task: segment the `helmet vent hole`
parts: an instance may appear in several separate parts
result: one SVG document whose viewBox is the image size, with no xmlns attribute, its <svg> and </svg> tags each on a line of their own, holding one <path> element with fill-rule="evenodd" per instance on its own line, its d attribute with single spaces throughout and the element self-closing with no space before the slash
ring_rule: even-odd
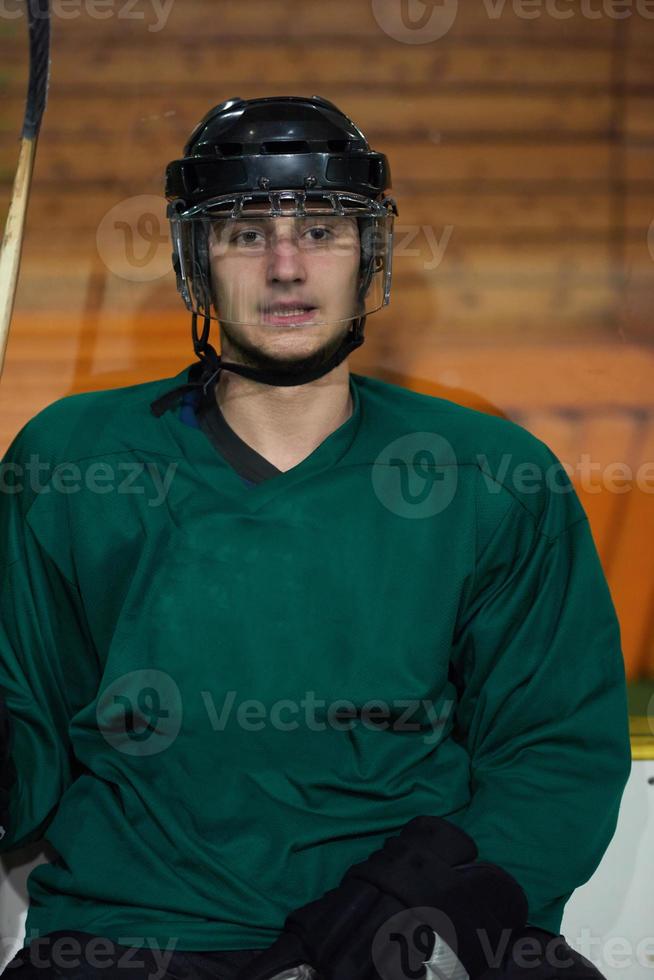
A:
<svg viewBox="0 0 654 980">
<path fill-rule="evenodd" d="M 310 148 L 308 142 L 304 141 L 278 140 L 261 143 L 261 152 L 267 154 L 283 154 L 310 153 Z"/>
<path fill-rule="evenodd" d="M 374 160 L 370 162 L 370 182 L 374 185 L 380 184 L 383 178 L 383 169 L 379 161 L 374 161 Z"/>
<path fill-rule="evenodd" d="M 346 152 L 349 146 L 350 141 L 346 140 L 328 140 L 327 143 L 328 151 L 335 153 L 341 153 Z"/>
<path fill-rule="evenodd" d="M 223 142 L 225 143 L 216 144 L 215 149 L 220 156 L 227 157 L 239 155 L 243 153 L 243 144 L 235 142 Z"/>
</svg>

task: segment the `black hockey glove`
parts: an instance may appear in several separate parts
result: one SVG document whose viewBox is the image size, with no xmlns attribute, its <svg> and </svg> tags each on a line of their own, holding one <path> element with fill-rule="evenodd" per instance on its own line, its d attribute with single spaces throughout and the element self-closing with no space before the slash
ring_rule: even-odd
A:
<svg viewBox="0 0 654 980">
<path fill-rule="evenodd" d="M 478 850 L 469 835 L 441 817 L 424 816 L 411 819 L 398 836 L 388 838 L 382 848 L 347 871 L 339 886 L 312 902 L 290 913 L 276 942 L 239 973 L 237 980 L 268 980 L 301 963 L 311 964 L 323 980 L 417 980 L 426 973 L 423 963 L 431 958 L 438 935 L 453 952 L 449 969 L 458 960 L 472 980 L 481 977 L 501 942 L 506 943 L 512 929 L 525 927 L 528 911 L 526 896 L 513 877 L 494 864 L 476 861 Z"/>
</svg>

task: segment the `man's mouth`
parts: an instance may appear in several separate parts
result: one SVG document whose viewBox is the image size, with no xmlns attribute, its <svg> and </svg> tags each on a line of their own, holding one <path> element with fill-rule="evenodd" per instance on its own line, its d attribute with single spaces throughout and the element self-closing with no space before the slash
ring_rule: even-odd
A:
<svg viewBox="0 0 654 980">
<path fill-rule="evenodd" d="M 294 302 L 295 303 L 275 303 L 262 308 L 261 314 L 263 323 L 275 325 L 284 324 L 297 324 L 308 323 L 315 319 L 318 309 L 317 307 L 306 304 Z"/>
</svg>

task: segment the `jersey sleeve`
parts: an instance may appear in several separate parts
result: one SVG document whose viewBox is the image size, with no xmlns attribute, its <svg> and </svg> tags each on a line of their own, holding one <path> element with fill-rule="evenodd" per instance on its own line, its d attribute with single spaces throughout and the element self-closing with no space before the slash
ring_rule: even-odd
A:
<svg viewBox="0 0 654 980">
<path fill-rule="evenodd" d="M 44 483 L 43 492 L 35 492 L 26 462 L 40 456 L 29 436 L 29 430 L 22 430 L 0 465 L 0 824 L 0 851 L 7 851 L 41 839 L 65 789 L 75 777 L 76 767 L 68 732 L 69 722 L 95 671 L 93 652 L 77 587 L 34 530 L 32 517 L 39 509 L 41 522 L 45 521 L 65 541 L 65 497 Z"/>
<path fill-rule="evenodd" d="M 530 924 L 558 933 L 566 900 L 595 871 L 614 833 L 622 794 L 631 769 L 631 757 L 625 672 L 617 617 L 586 514 L 562 466 L 555 489 L 548 490 L 541 513 L 503 490 L 504 512 L 478 553 L 473 583 L 458 625 L 452 654 L 458 689 L 453 737 L 463 743 L 469 756 L 471 798 L 467 806 L 449 817 L 476 840 L 480 860 L 492 861 L 514 876 L 528 897 Z M 480 525 L 492 523 L 499 509 L 499 497 L 482 496 Z"/>
</svg>

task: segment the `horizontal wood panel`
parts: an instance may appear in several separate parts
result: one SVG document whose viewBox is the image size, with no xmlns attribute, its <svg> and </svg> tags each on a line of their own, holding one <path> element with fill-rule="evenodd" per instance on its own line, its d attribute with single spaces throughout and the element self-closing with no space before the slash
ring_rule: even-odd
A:
<svg viewBox="0 0 654 980">
<path fill-rule="evenodd" d="M 626 88 L 637 86 L 651 87 L 654 81 L 654 33 L 650 27 L 643 32 L 645 44 L 637 45 L 637 32 L 632 30 L 629 35 L 628 48 L 622 64 L 624 74 L 623 78 Z"/>
<path fill-rule="evenodd" d="M 586 135 L 608 134 L 613 109 L 610 93 L 579 95 L 564 93 L 528 95 L 478 92 L 441 94 L 429 92 L 380 96 L 376 93 L 359 94 L 354 89 L 338 99 L 340 106 L 361 128 L 371 142 L 380 141 L 392 133 L 394 141 L 403 136 L 441 140 L 460 135 L 501 137 L 512 133 L 546 142 L 559 133 L 582 138 Z M 90 147 L 108 146 L 128 136 L 146 141 L 153 136 L 174 142 L 181 149 L 197 123 L 215 103 L 214 99 L 208 101 L 197 92 L 187 96 L 170 92 L 132 98 L 117 112 L 115 95 L 97 95 L 92 98 L 79 94 L 59 94 L 53 91 L 42 134 L 59 143 L 73 139 L 84 142 Z M 239 94 L 245 99 L 261 95 L 261 85 L 240 86 Z M 4 123 L 0 116 L 0 125 L 9 136 L 14 133 L 14 119 Z"/>
<path fill-rule="evenodd" d="M 370 45 L 347 38 L 337 44 L 319 39 L 307 45 L 301 37 L 294 42 L 279 39 L 273 46 L 265 39 L 201 45 L 166 32 L 146 38 L 125 37 L 120 45 L 110 46 L 102 30 L 82 30 L 73 25 L 57 33 L 52 90 L 53 103 L 65 91 L 76 91 L 81 100 L 112 92 L 130 94 L 138 102 L 143 96 L 197 93 L 213 104 L 221 99 L 221 87 L 230 88 L 225 97 L 253 89 L 253 78 L 263 79 L 270 92 L 287 86 L 290 94 L 322 86 L 339 93 L 351 87 L 387 94 L 408 88 L 445 90 L 464 87 L 486 93 L 507 87 L 526 98 L 531 89 L 577 91 L 587 88 L 602 92 L 611 78 L 611 52 L 608 48 L 588 49 L 558 46 L 555 39 L 547 47 L 535 49 L 515 41 L 491 48 L 486 41 L 470 45 L 459 41 L 425 45 L 398 44 L 382 35 L 375 39 L 373 58 Z M 3 46 L 2 68 L 3 89 L 10 95 L 22 95 L 26 72 L 25 52 L 19 45 Z M 650 54 L 639 50 L 635 64 L 630 62 L 630 84 L 654 84 Z"/>
<path fill-rule="evenodd" d="M 651 456 L 652 363 L 654 272 L 654 20 L 638 14 L 635 0 L 625 21 L 609 16 L 610 0 L 556 0 L 522 5 L 518 0 L 444 0 L 424 5 L 430 24 L 442 29 L 431 39 L 398 33 L 399 0 L 172 0 L 115 0 L 108 20 L 88 16 L 94 0 L 79 0 L 87 14 L 64 17 L 55 8 L 50 99 L 37 157 L 18 296 L 0 392 L 0 455 L 22 423 L 67 392 L 122 386 L 174 375 L 193 360 L 189 316 L 175 288 L 165 219 L 157 249 L 161 278 L 133 283 L 124 278 L 125 242 L 103 240 L 101 259 L 95 233 L 111 206 L 150 193 L 161 205 L 165 165 L 178 156 L 192 128 L 209 107 L 232 95 L 322 94 L 346 110 L 390 159 L 399 207 L 392 305 L 368 317 L 365 343 L 350 359 L 351 369 L 514 418 L 573 460 L 583 449 L 607 460 Z M 618 606 L 629 669 L 654 668 L 650 589 L 634 584 L 651 581 L 652 557 L 642 546 L 647 500 L 604 494 L 586 498 Z M 26 22 L 0 16 L 0 220 L 4 220 L 17 158 L 27 72 Z M 439 262 L 434 243 L 446 248 Z"/>
<path fill-rule="evenodd" d="M 380 147 L 389 157 L 395 186 L 419 182 L 435 188 L 447 183 L 452 187 L 473 184 L 481 189 L 488 182 L 506 189 L 548 183 L 554 192 L 576 184 L 597 191 L 612 175 L 612 148 L 609 140 L 586 141 L 574 139 L 546 147 L 513 140 L 440 144 L 416 140 L 388 139 Z M 130 193 L 162 193 L 166 164 L 182 152 L 179 144 L 158 127 L 147 133 L 126 133 L 112 141 L 104 138 L 59 138 L 52 130 L 44 130 L 40 138 L 34 180 L 57 186 L 72 183 L 123 187 Z M 627 177 L 654 187 L 654 148 L 626 151 Z M 15 163 L 5 157 L 0 179 L 6 183 L 13 178 Z"/>
<path fill-rule="evenodd" d="M 548 191 L 480 193 L 474 195 L 445 191 L 438 193 L 406 193 L 398 198 L 399 215 L 395 226 L 406 234 L 410 226 L 430 225 L 440 236 L 447 225 L 453 225 L 456 233 L 465 233 L 466 239 L 473 242 L 479 238 L 520 243 L 545 238 L 560 244 L 562 235 L 567 240 L 607 240 L 624 235 L 633 237 L 636 242 L 643 240 L 649 224 L 654 218 L 654 188 L 651 193 L 635 193 L 624 196 L 624 214 L 616 206 L 616 197 L 609 192 L 595 193 L 580 190 L 576 193 L 560 194 Z M 94 246 L 97 228 L 105 214 L 125 199 L 122 195 L 111 190 L 65 186 L 56 191 L 38 181 L 31 192 L 26 243 L 27 252 L 38 245 L 45 233 L 57 235 L 57 248 L 86 249 Z M 0 186 L 0 225 L 4 222 L 9 202 L 9 188 Z M 166 202 L 162 195 L 157 195 L 163 213 Z"/>
<path fill-rule="evenodd" d="M 443 347 L 435 364 L 426 371 L 430 359 L 424 359 L 424 376 L 437 378 L 441 370 L 450 370 L 457 366 L 464 376 L 470 375 L 491 400 L 519 411 L 519 405 L 573 408 L 575 402 L 591 416 L 603 418 L 619 405 L 636 415 L 640 406 L 650 411 L 654 409 L 654 389 L 651 384 L 653 353 L 638 346 L 615 341 L 589 344 L 571 339 L 566 345 L 538 344 L 494 348 L 483 341 L 470 345 L 464 336 L 460 341 Z M 144 312 L 137 321 L 127 317 L 107 315 L 102 324 L 102 343 L 107 351 L 113 342 L 129 342 L 133 352 L 133 363 L 124 369 L 124 375 L 150 380 L 176 373 L 194 360 L 185 323 L 175 316 Z M 69 363 L 71 375 L 79 363 L 90 364 L 86 353 L 88 336 L 97 329 L 94 318 L 55 314 L 48 320 L 28 317 L 18 311 L 15 317 L 7 360 L 9 368 L 5 382 L 10 387 L 16 374 L 27 383 L 30 368 L 22 355 L 19 364 L 17 358 L 22 350 L 37 347 L 52 334 L 74 354 Z M 405 372 L 409 363 L 416 374 L 420 372 L 421 351 L 413 345 L 405 343 L 406 334 L 396 335 L 398 358 L 397 372 Z M 48 381 L 49 390 L 61 393 L 67 390 L 68 378 L 51 372 L 44 359 L 33 365 L 33 373 Z M 560 397 L 560 375 L 569 378 L 562 391 L 568 395 L 574 387 L 573 378 L 584 379 L 573 399 Z M 366 344 L 352 355 L 352 359 L 360 359 L 375 341 L 375 332 L 366 326 Z M 483 359 L 497 359 L 496 371 L 477 374 L 475 364 L 481 370 Z M 103 377 L 116 369 L 97 364 L 95 370 L 99 388 L 104 387 Z M 3 410 L 7 408 L 4 379 L 0 394 Z M 539 373 L 543 375 L 538 386 L 534 388 L 533 380 Z M 542 373 L 544 360 L 548 360 L 552 368 Z M 523 365 L 524 371 L 516 373 L 516 363 Z"/>
<path fill-rule="evenodd" d="M 644 239 L 647 235 L 650 224 L 654 221 L 654 195 L 648 194 L 640 195 L 627 193 L 624 197 L 624 218 L 626 226 L 632 229 L 639 229 Z"/>
<path fill-rule="evenodd" d="M 425 233 L 429 226 L 422 225 L 422 230 L 414 226 L 409 235 L 401 229 L 394 244 L 393 273 L 411 280 L 427 281 L 492 279 L 506 286 L 534 282 L 574 281 L 596 283 L 613 274 L 615 264 L 623 255 L 616 256 L 610 242 L 585 241 L 523 242 L 516 245 L 493 240 L 478 243 L 455 231 L 445 236 L 441 227 L 431 228 L 432 235 Z M 142 267 L 125 253 L 124 239 L 116 239 L 110 244 L 105 243 L 101 254 L 83 242 L 81 246 L 69 239 L 64 250 L 58 237 L 48 239 L 34 231 L 34 225 L 25 240 L 25 252 L 22 269 L 25 278 L 67 275 L 72 278 L 92 272 L 127 282 L 130 289 L 167 278 L 170 248 L 166 240 L 148 255 L 142 245 L 139 251 L 134 247 L 134 259 L 146 261 Z M 624 252 L 635 265 L 643 261 L 641 244 L 636 244 Z"/>
<path fill-rule="evenodd" d="M 382 316 L 396 323 L 437 323 L 440 330 L 461 322 L 475 335 L 484 335 L 492 326 L 508 333 L 529 323 L 539 330 L 563 332 L 577 326 L 588 334 L 602 334 L 615 319 L 619 295 L 609 276 L 595 278 L 587 274 L 549 280 L 536 274 L 510 277 L 510 267 L 501 267 L 495 272 L 449 274 L 443 269 L 431 280 L 398 275 L 395 280 L 389 309 L 371 315 L 375 320 Z M 62 270 L 60 274 L 21 277 L 16 303 L 17 314 L 31 312 L 41 317 L 63 309 L 76 316 L 90 309 L 97 309 L 100 320 L 104 312 L 135 317 L 153 310 L 179 314 L 181 322 L 190 322 L 190 317 L 177 293 L 171 275 L 153 284 L 128 283 L 111 279 L 105 284 L 99 305 L 87 288 L 81 288 L 78 278 Z"/>
<path fill-rule="evenodd" d="M 624 177 L 627 182 L 632 182 L 642 184 L 646 182 L 651 184 L 654 173 L 654 142 L 640 146 L 632 146 L 627 148 L 624 153 Z"/>
<path fill-rule="evenodd" d="M 209 15 L 205 0 L 192 0 L 159 2 L 118 0 L 99 18 L 91 1 L 77 4 L 69 2 L 64 16 L 54 16 L 54 34 L 72 29 L 101 30 L 110 38 L 119 39 L 129 36 L 148 42 L 165 33 L 178 38 L 202 38 L 207 41 L 259 37 L 270 42 L 280 38 L 363 38 L 406 37 L 399 20 L 397 0 L 376 0 L 373 11 L 373 3 L 353 3 L 349 0 L 330 0 L 329 4 L 313 0 L 216 0 Z M 546 43 L 552 40 L 583 45 L 609 45 L 616 29 L 629 30 L 636 44 L 644 44 L 652 34 L 652 21 L 636 14 L 636 2 L 629 7 L 631 16 L 621 22 L 603 12 L 602 1 L 531 5 L 497 0 L 478 0 L 466 3 L 446 0 L 425 25 L 421 36 L 434 38 L 428 44 L 437 45 L 445 39 L 482 39 L 489 43 L 510 38 L 529 43 Z M 4 19 L 1 26 L 6 36 L 20 36 L 25 33 L 23 17 L 14 20 Z M 412 41 L 416 35 L 416 30 L 408 30 Z M 53 0 L 53 11 L 60 9 Z M 19 9 L 14 2 L 12 11 Z"/>
<path fill-rule="evenodd" d="M 648 140 L 654 143 L 654 93 L 647 96 L 639 96 L 631 95 L 626 99 L 624 126 L 625 135 L 627 140 Z M 654 66 L 652 66 L 653 78 L 654 76 Z"/>
<path fill-rule="evenodd" d="M 627 243 L 624 248 L 624 262 L 625 274 L 628 281 L 633 288 L 650 289 L 654 294 L 654 213 L 651 213 L 650 220 L 652 227 L 648 237 L 643 237 L 641 241 Z M 653 318 L 653 334 L 654 332 L 654 316 Z"/>
<path fill-rule="evenodd" d="M 584 415 L 582 442 L 585 450 L 600 432 L 616 441 L 615 423 L 647 407 L 654 410 L 654 391 L 650 383 L 652 354 L 621 342 L 580 346 L 571 340 L 559 347 L 554 343 L 504 347 L 497 343 L 469 345 L 464 337 L 423 354 L 406 332 L 396 337 L 387 371 L 367 353 L 375 348 L 375 319 L 368 321 L 366 343 L 350 359 L 351 370 L 383 376 L 390 373 L 389 379 L 447 397 L 447 387 L 455 387 L 463 394 L 476 392 L 522 421 L 528 411 L 537 429 L 557 419 L 556 411 L 574 409 Z M 110 350 L 107 341 L 117 337 L 120 343 L 131 335 L 132 359 L 122 366 L 116 357 L 93 363 L 83 353 L 84 339 L 91 328 L 81 320 L 54 318 L 49 323 L 17 315 L 7 360 L 7 372 L 0 390 L 0 442 L 8 443 L 20 424 L 46 404 L 72 391 L 97 390 L 173 376 L 194 359 L 187 335 L 175 317 L 142 316 L 136 325 L 122 318 L 107 318 L 103 328 L 104 337 L 103 356 Z M 54 371 L 44 358 L 31 363 L 20 355 L 23 348 L 39 346 L 52 328 L 71 356 Z M 19 409 L 21 400 L 30 407 L 29 415 Z M 624 448 L 633 455 L 633 444 Z M 439 379 L 443 384 L 440 392 L 436 390 Z M 566 427 L 572 425 L 566 414 Z M 577 452 L 570 442 L 570 453 Z"/>
</svg>

